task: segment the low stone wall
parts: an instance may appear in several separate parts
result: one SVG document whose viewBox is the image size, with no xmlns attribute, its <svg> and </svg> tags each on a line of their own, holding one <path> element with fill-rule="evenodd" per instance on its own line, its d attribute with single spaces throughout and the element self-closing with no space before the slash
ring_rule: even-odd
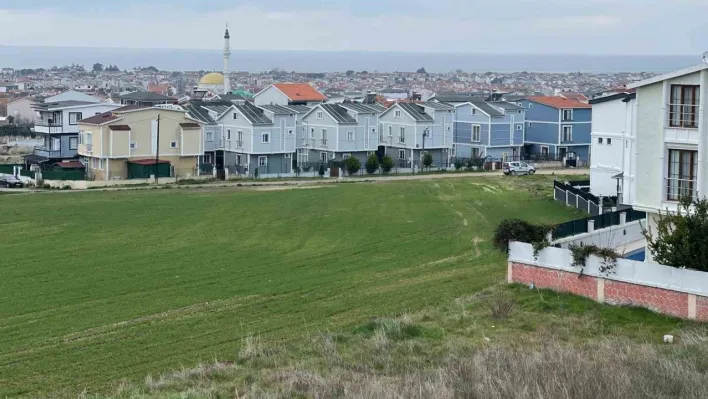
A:
<svg viewBox="0 0 708 399">
<path fill-rule="evenodd" d="M 129 180 L 104 180 L 90 181 L 82 180 L 78 181 L 64 180 L 43 180 L 41 184 L 44 185 L 46 184 L 53 188 L 61 189 L 67 187 L 71 187 L 73 189 L 81 190 L 94 188 L 113 187 L 128 187 L 137 185 L 154 184 L 154 179 L 133 179 Z M 159 178 L 159 184 L 172 184 L 176 183 L 176 178 Z"/>
<path fill-rule="evenodd" d="M 604 303 L 648 308 L 656 312 L 678 317 L 708 321 L 708 273 L 692 270 L 680 269 L 652 263 L 619 259 L 616 266 L 609 272 L 601 273 L 602 260 L 593 256 L 588 257 L 584 269 L 573 265 L 572 256 L 569 250 L 560 248 L 547 248 L 539 252 L 536 258 L 533 254 L 533 248 L 530 244 L 513 242 L 510 246 L 507 278 L 509 283 L 517 283 L 579 295 Z"/>
</svg>

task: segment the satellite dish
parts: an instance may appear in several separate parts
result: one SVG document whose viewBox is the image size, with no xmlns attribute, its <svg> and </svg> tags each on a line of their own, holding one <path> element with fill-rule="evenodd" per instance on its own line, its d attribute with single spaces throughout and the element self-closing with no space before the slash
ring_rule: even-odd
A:
<svg viewBox="0 0 708 399">
<path fill-rule="evenodd" d="M 702 58 L 703 62 L 707 64 L 708 64 L 708 51 L 707 51 L 703 53 Z"/>
</svg>

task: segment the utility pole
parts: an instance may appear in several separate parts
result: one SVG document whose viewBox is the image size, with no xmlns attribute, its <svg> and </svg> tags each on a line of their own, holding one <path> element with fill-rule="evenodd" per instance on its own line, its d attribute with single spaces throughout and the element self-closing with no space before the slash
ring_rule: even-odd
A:
<svg viewBox="0 0 708 399">
<path fill-rule="evenodd" d="M 156 147 L 155 170 L 155 183 L 158 184 L 159 178 L 158 180 L 159 170 L 159 155 L 160 133 L 160 114 L 158 114 L 157 121 L 157 143 Z"/>
<path fill-rule="evenodd" d="M 425 138 L 427 137 L 429 130 L 429 128 L 427 128 L 423 131 L 422 138 L 422 151 L 420 156 L 419 157 L 420 166 L 419 167 L 422 172 L 423 159 L 425 152 Z"/>
</svg>

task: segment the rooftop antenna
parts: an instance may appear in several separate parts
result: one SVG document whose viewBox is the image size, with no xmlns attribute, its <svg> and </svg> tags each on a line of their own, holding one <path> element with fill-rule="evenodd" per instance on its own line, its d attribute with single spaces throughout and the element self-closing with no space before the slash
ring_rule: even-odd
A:
<svg viewBox="0 0 708 399">
<path fill-rule="evenodd" d="M 704 63 L 708 64 L 708 51 L 705 51 L 702 56 L 702 60 Z"/>
</svg>

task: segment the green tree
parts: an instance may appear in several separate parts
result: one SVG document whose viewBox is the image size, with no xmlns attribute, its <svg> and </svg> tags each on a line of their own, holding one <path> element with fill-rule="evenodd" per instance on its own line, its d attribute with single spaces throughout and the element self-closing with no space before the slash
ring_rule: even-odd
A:
<svg viewBox="0 0 708 399">
<path fill-rule="evenodd" d="M 349 76 L 347 77 L 354 75 L 356 72 L 353 70 L 347 70 L 346 72 L 346 76 Z"/>
<path fill-rule="evenodd" d="M 669 266 L 708 271 L 708 264 L 705 260 L 708 255 L 708 199 L 702 199 L 693 201 L 689 198 L 681 200 L 676 213 L 660 212 L 655 228 L 650 227 L 644 231 L 648 247 L 652 254 L 655 262 Z"/>
<path fill-rule="evenodd" d="M 357 173 L 361 168 L 361 162 L 355 157 L 351 156 L 345 160 L 345 167 L 349 175 L 353 175 Z"/>
<path fill-rule="evenodd" d="M 94 72 L 102 72 L 104 68 L 102 63 L 95 63 L 92 68 Z"/>
<path fill-rule="evenodd" d="M 425 153 L 423 157 L 423 166 L 429 168 L 432 166 L 433 162 L 433 158 L 431 154 L 429 153 Z"/>
<path fill-rule="evenodd" d="M 394 162 L 392 158 L 387 155 L 383 157 L 381 164 L 382 171 L 386 174 L 390 172 L 392 170 L 394 166 Z"/>
<path fill-rule="evenodd" d="M 455 159 L 454 164 L 455 169 L 458 171 L 464 167 L 465 165 L 463 161 L 459 159 Z"/>
<path fill-rule="evenodd" d="M 377 157 L 374 153 L 367 158 L 367 161 L 365 166 L 367 173 L 372 174 L 376 172 L 379 168 L 379 162 Z"/>
<path fill-rule="evenodd" d="M 325 173 L 325 165 L 320 163 L 318 172 L 320 176 L 320 177 L 324 177 Z"/>
</svg>

